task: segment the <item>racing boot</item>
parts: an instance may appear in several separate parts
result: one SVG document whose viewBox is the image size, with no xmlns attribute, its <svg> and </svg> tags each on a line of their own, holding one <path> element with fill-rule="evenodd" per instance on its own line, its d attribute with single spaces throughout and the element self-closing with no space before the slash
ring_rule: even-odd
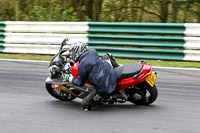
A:
<svg viewBox="0 0 200 133">
<path fill-rule="evenodd" d="M 93 99 L 96 95 L 96 93 L 97 95 L 96 90 L 93 90 L 91 93 L 82 100 L 81 105 L 83 107 L 84 111 L 87 111 L 93 109 L 93 107 L 97 105 L 98 103 L 98 101 L 96 101 Z"/>
</svg>

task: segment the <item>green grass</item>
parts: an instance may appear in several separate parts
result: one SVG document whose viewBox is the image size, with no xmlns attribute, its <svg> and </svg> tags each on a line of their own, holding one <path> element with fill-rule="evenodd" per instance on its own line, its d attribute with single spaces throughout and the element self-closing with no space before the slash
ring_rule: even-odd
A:
<svg viewBox="0 0 200 133">
<path fill-rule="evenodd" d="M 53 57 L 54 56 L 46 55 L 40 55 L 26 54 L 0 54 L 0 58 L 7 59 L 16 59 L 31 60 L 37 60 L 46 61 L 50 61 Z"/>
<path fill-rule="evenodd" d="M 200 62 L 196 62 L 180 61 L 170 61 L 154 60 L 147 60 L 147 63 L 153 65 L 153 66 L 157 66 L 174 67 L 191 68 L 200 68 Z M 35 60 L 50 61 L 53 57 L 54 56 L 46 55 L 41 55 L 25 54 L 0 54 L 0 58 L 7 59 L 18 59 L 31 60 Z M 116 61 L 120 64 L 131 63 L 135 63 L 139 62 L 139 60 L 133 59 L 126 59 L 116 58 Z"/>
<path fill-rule="evenodd" d="M 154 66 L 159 66 L 170 67 L 174 67 L 189 68 L 200 68 L 200 62 L 196 62 L 182 61 L 171 61 L 155 60 L 146 60 L 148 64 L 150 64 Z M 131 63 L 136 63 L 140 61 L 141 60 L 128 59 L 116 59 L 118 63 L 119 62 L 120 64 Z M 140 59 L 142 60 L 144 59 Z"/>
</svg>

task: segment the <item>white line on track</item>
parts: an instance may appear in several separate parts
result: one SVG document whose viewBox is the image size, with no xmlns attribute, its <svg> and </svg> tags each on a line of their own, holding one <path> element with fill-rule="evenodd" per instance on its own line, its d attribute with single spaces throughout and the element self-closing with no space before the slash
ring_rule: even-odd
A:
<svg viewBox="0 0 200 133">
<path fill-rule="evenodd" d="M 169 67 L 165 67 L 153 66 L 153 68 L 164 69 L 178 70 L 189 70 L 200 71 L 200 69 L 194 68 L 183 68 Z M 37 62 L 35 63 L 39 62 L 44 63 L 48 63 L 51 61 L 42 61 L 32 60 L 28 60 L 14 59 L 0 59 L 1 62 L 1 60 L 4 61 L 8 61 L 21 62 Z"/>
</svg>

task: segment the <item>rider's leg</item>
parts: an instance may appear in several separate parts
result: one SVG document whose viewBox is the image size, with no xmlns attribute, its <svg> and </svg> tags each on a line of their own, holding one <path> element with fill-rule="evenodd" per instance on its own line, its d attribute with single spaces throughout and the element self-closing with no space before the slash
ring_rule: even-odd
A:
<svg viewBox="0 0 200 133">
<path fill-rule="evenodd" d="M 113 54 L 107 53 L 106 55 L 102 56 L 102 60 L 105 60 L 106 61 L 114 68 L 118 67 L 119 65 L 116 61 L 112 55 Z"/>
<path fill-rule="evenodd" d="M 95 105 L 97 102 L 96 100 L 95 102 L 93 98 L 96 96 L 96 93 L 97 95 L 96 90 L 93 90 L 91 93 L 82 100 L 81 105 L 84 109 L 90 107 L 88 108 L 95 106 Z"/>
<path fill-rule="evenodd" d="M 111 53 L 107 53 L 108 56 L 110 60 L 113 67 L 114 68 L 118 67 L 119 65 L 116 61 L 114 57 L 113 57 Z"/>
</svg>

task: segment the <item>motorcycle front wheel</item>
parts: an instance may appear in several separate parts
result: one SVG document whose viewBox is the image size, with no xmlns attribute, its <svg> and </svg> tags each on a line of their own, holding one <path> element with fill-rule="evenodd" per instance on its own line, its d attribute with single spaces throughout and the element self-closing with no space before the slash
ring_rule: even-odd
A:
<svg viewBox="0 0 200 133">
<path fill-rule="evenodd" d="M 53 86 L 53 85 L 46 83 L 45 86 L 48 93 L 55 98 L 62 101 L 71 101 L 75 99 L 76 97 L 68 93 L 63 91 L 63 90 L 58 89 L 54 89 Z"/>
<path fill-rule="evenodd" d="M 136 90 L 132 91 L 131 92 L 130 94 L 129 101 L 137 105 L 149 105 L 151 104 L 157 99 L 158 93 L 157 87 L 155 85 L 152 87 L 146 82 L 141 83 L 140 85 L 136 86 Z M 140 97 L 138 98 L 137 99 L 137 94 Z"/>
</svg>

